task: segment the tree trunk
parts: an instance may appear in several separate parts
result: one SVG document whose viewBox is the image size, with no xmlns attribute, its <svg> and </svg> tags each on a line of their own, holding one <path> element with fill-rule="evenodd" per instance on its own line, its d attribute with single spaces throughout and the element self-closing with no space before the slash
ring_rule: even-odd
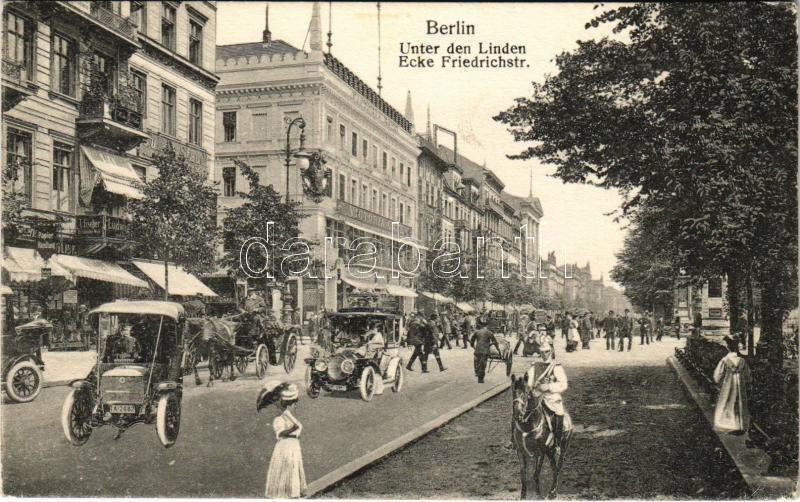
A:
<svg viewBox="0 0 800 502">
<path fill-rule="evenodd" d="M 747 311 L 748 322 L 747 347 L 748 355 L 754 354 L 754 328 L 755 324 L 754 305 L 753 290 L 752 269 L 748 271 L 746 279 L 747 297 Z"/>
<path fill-rule="evenodd" d="M 164 265 L 164 274 L 165 279 L 164 286 L 164 300 L 167 301 L 169 300 L 169 294 L 168 289 L 169 285 L 168 274 L 168 258 L 165 254 Z"/>
</svg>

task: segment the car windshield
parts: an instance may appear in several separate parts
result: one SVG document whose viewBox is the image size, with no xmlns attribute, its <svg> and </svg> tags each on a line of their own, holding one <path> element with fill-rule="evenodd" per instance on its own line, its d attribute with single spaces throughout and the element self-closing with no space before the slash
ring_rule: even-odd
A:
<svg viewBox="0 0 800 502">
<path fill-rule="evenodd" d="M 173 320 L 165 317 L 162 322 L 162 316 L 127 314 L 101 318 L 101 337 L 99 350 L 104 363 L 148 363 L 153 361 L 160 362 L 167 357 L 166 355 L 175 345 L 175 324 Z M 161 332 L 159 341 L 159 328 Z"/>
</svg>

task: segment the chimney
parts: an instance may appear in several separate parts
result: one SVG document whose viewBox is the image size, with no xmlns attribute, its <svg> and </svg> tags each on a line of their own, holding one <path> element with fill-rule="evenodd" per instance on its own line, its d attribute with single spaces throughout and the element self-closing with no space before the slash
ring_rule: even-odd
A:
<svg viewBox="0 0 800 502">
<path fill-rule="evenodd" d="M 322 48 L 322 36 L 320 14 L 320 3 L 316 0 L 313 4 L 309 36 L 309 45 L 312 52 L 321 52 Z"/>
<path fill-rule="evenodd" d="M 272 40 L 271 33 L 269 29 L 269 5 L 267 2 L 266 6 L 265 19 L 265 29 L 263 32 L 263 44 L 269 44 Z"/>
</svg>

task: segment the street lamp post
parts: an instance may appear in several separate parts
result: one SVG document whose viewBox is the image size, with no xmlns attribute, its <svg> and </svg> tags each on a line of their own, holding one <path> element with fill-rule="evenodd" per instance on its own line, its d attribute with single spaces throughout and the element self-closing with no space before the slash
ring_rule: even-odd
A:
<svg viewBox="0 0 800 502">
<path fill-rule="evenodd" d="M 305 138 L 304 131 L 306 124 L 302 117 L 297 117 L 289 122 L 287 117 L 288 126 L 286 133 L 285 158 L 286 172 L 286 203 L 290 201 L 289 187 L 290 179 L 290 169 L 292 156 L 296 158 L 298 166 L 301 171 L 308 167 L 308 155 L 303 151 Z M 298 150 L 293 154 L 290 143 L 290 135 L 293 125 L 300 128 L 300 145 Z"/>
</svg>

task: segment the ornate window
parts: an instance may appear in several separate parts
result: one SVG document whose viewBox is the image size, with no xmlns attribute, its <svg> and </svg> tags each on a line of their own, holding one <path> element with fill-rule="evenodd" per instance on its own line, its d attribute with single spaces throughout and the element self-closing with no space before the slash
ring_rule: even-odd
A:
<svg viewBox="0 0 800 502">
<path fill-rule="evenodd" d="M 237 137 L 237 111 L 231 111 L 229 112 L 223 112 L 223 117 L 224 139 L 225 142 L 235 142 Z"/>
<path fill-rule="evenodd" d="M 190 19 L 189 24 L 189 61 L 197 65 L 202 65 L 202 43 L 203 25 L 199 22 L 193 19 Z"/>
<path fill-rule="evenodd" d="M 33 79 L 33 25 L 26 19 L 10 11 L 6 11 L 4 23 L 5 27 L 4 32 L 4 57 L 9 60 L 20 65 L 20 79 L 28 81 Z"/>
<path fill-rule="evenodd" d="M 172 136 L 176 136 L 176 90 L 169 86 L 162 84 L 162 132 Z"/>
<path fill-rule="evenodd" d="M 53 90 L 62 94 L 69 96 L 75 96 L 76 62 L 75 43 L 71 40 L 56 33 L 52 35 L 51 48 L 51 85 Z"/>
<path fill-rule="evenodd" d="M 189 142 L 198 145 L 202 145 L 203 134 L 202 121 L 203 110 L 202 103 L 198 100 L 190 98 L 189 103 Z"/>
</svg>

